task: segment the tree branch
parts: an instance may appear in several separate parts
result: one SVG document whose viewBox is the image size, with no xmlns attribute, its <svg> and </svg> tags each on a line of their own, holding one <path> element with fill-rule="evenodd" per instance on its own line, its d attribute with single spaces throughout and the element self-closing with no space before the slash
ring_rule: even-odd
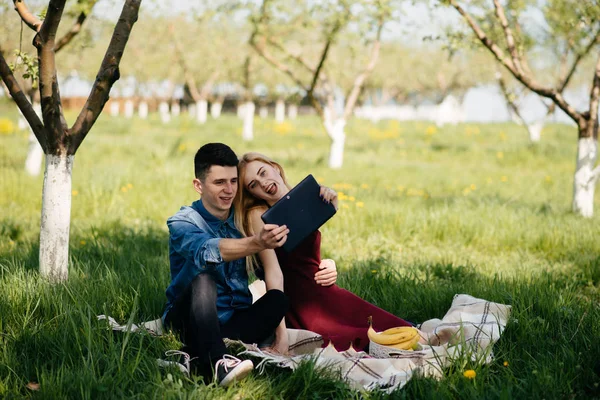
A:
<svg viewBox="0 0 600 400">
<path fill-rule="evenodd" d="M 217 70 L 216 69 L 204 83 L 201 89 L 200 94 L 201 99 L 207 99 L 212 89 L 212 87 L 214 83 L 219 76 L 221 71 Z"/>
<path fill-rule="evenodd" d="M 181 67 L 184 75 L 184 79 L 189 89 L 190 94 L 195 102 L 200 101 L 202 97 L 197 87 L 195 79 L 189 68 L 187 61 L 185 57 L 185 53 L 181 46 L 181 45 L 175 34 L 175 28 L 173 24 L 170 24 L 168 29 L 171 36 L 171 42 L 173 43 L 175 50 L 175 56 Z"/>
<path fill-rule="evenodd" d="M 32 14 L 27 6 L 23 0 L 13 0 L 14 5 L 17 12 L 21 18 L 24 23 L 36 32 L 40 32 L 39 31 L 42 25 L 42 21 L 36 16 Z"/>
<path fill-rule="evenodd" d="M 274 67 L 287 75 L 297 84 L 306 91 L 305 85 L 302 81 L 287 64 L 285 64 L 277 59 L 265 49 L 265 39 L 261 37 L 261 45 L 258 44 L 255 37 L 254 37 L 250 43 L 251 47 L 253 47 L 259 55 Z"/>
<path fill-rule="evenodd" d="M 20 87 L 10 68 L 4 58 L 2 50 L 0 48 L 0 74 L 11 96 L 21 111 L 23 115 L 28 122 L 32 130 L 45 153 L 47 150 L 47 144 L 45 127 L 39 117 L 34 110 L 26 95 Z"/>
<path fill-rule="evenodd" d="M 525 74 L 521 65 L 520 57 L 515 45 L 515 41 L 507 19 L 505 14 L 504 9 L 499 0 L 493 0 L 495 9 L 496 15 L 500 22 L 502 26 L 507 45 L 508 50 L 510 55 L 516 72 L 520 75 L 525 75 Z"/>
<path fill-rule="evenodd" d="M 68 129 L 63 115 L 56 71 L 55 55 L 54 50 L 56 35 L 65 5 L 66 0 L 51 0 L 48 6 L 45 18 L 41 27 L 33 40 L 33 44 L 37 48 L 39 71 L 38 69 L 40 100 L 43 120 L 47 133 L 48 154 L 57 154 L 63 151 L 62 142 L 63 134 Z"/>
<path fill-rule="evenodd" d="M 269 36 L 266 40 L 271 45 L 286 55 L 287 58 L 295 61 L 301 66 L 309 72 L 309 73 L 314 74 L 315 70 L 309 66 L 307 62 L 299 55 L 293 55 L 278 42 Z"/>
<path fill-rule="evenodd" d="M 74 154 L 100 114 L 105 104 L 109 98 L 109 93 L 112 86 L 120 77 L 119 66 L 123 53 L 133 26 L 137 20 L 141 0 L 126 0 L 120 16 L 113 33 L 111 40 L 88 98 L 82 110 L 70 131 L 70 133 L 73 137 L 69 150 L 70 154 Z"/>
<path fill-rule="evenodd" d="M 88 13 L 87 11 L 82 11 L 79 15 L 76 21 L 67 33 L 60 39 L 57 42 L 54 49 L 55 53 L 59 52 L 62 48 L 71 42 L 75 36 L 77 36 L 80 32 L 84 22 L 87 19 Z M 90 0 L 90 10 L 94 6 L 97 0 Z"/>
<path fill-rule="evenodd" d="M 355 78 L 353 86 L 349 95 L 348 95 L 343 114 L 343 118 L 347 120 L 351 115 L 365 81 L 372 72 L 375 67 L 378 60 L 381 44 L 381 35 L 384 24 L 383 18 L 380 18 L 378 22 L 376 38 L 375 39 L 368 63 L 365 69 Z"/>
<path fill-rule="evenodd" d="M 596 64 L 594 74 L 591 92 L 590 93 L 589 118 L 589 122 L 591 126 L 589 129 L 593 129 L 592 136 L 596 138 L 598 133 L 598 110 L 600 94 L 600 56 L 599 56 Z"/>
<path fill-rule="evenodd" d="M 578 52 L 571 66 L 568 71 L 560 80 L 559 85 L 557 90 L 562 93 L 568 84 L 570 80 L 574 74 L 578 66 L 581 61 L 594 47 L 598 42 L 600 38 L 600 26 L 595 34 L 583 51 Z"/>
<path fill-rule="evenodd" d="M 511 74 L 525 86 L 534 92 L 541 96 L 549 98 L 555 103 L 571 118 L 579 125 L 584 123 L 584 116 L 573 108 L 564 98 L 562 94 L 553 89 L 543 87 L 528 76 L 519 73 L 513 63 L 511 59 L 507 58 L 502 51 L 484 32 L 469 14 L 458 4 L 456 0 L 449 0 L 450 4 L 463 16 L 477 37 L 482 43 Z"/>
</svg>

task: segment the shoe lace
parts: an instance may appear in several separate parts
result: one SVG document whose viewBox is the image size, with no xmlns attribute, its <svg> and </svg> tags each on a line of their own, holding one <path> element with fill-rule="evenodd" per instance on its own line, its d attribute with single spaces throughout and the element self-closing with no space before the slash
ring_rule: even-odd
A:
<svg viewBox="0 0 600 400">
<path fill-rule="evenodd" d="M 189 354 L 183 351 L 177 350 L 168 350 L 165 352 L 165 356 L 169 357 L 178 356 L 183 356 L 184 361 L 183 362 L 184 366 L 189 369 L 191 361 L 197 357 L 191 358 Z"/>
<path fill-rule="evenodd" d="M 233 356 L 226 354 L 220 360 L 219 359 L 215 365 L 216 369 L 217 368 L 222 365 L 225 371 L 225 372 L 229 372 L 229 368 L 233 368 L 238 365 L 241 361 L 241 360 Z"/>
</svg>

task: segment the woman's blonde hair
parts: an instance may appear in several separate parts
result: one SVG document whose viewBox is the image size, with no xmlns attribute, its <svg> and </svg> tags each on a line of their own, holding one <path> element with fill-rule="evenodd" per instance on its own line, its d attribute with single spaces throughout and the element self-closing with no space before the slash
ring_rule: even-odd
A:
<svg viewBox="0 0 600 400">
<path fill-rule="evenodd" d="M 234 200 L 234 210 L 235 212 L 234 219 L 236 227 L 244 236 L 251 236 L 256 232 L 253 232 L 250 226 L 250 213 L 253 209 L 260 208 L 268 209 L 268 205 L 264 200 L 256 198 L 247 189 L 244 184 L 244 180 L 248 163 L 255 161 L 260 161 L 273 167 L 279 171 L 283 181 L 288 188 L 291 188 L 286 179 L 284 171 L 281 165 L 261 153 L 253 152 L 243 154 L 239 161 L 238 168 L 238 188 L 236 196 Z M 259 264 L 256 254 L 246 257 L 246 267 L 249 273 L 253 273 L 256 268 Z"/>
</svg>

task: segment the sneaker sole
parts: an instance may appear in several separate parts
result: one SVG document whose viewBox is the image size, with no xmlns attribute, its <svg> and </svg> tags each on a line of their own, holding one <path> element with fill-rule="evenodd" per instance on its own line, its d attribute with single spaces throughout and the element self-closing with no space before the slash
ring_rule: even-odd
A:
<svg viewBox="0 0 600 400">
<path fill-rule="evenodd" d="M 173 361 L 169 361 L 161 359 L 157 359 L 157 365 L 162 368 L 176 367 L 177 368 L 184 374 L 189 377 L 189 372 L 185 367 L 185 366 L 178 362 Z"/>
<path fill-rule="evenodd" d="M 219 386 L 226 387 L 235 382 L 243 379 L 247 377 L 252 371 L 254 367 L 251 360 L 244 360 L 228 373 L 224 379 L 219 383 Z"/>
</svg>

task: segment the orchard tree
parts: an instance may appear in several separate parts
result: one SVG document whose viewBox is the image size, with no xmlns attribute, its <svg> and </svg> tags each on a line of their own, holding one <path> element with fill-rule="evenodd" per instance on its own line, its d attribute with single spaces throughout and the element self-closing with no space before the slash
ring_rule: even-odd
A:
<svg viewBox="0 0 600 400">
<path fill-rule="evenodd" d="M 33 42 L 37 50 L 38 77 L 42 116 L 41 121 L 7 63 L 2 53 L 0 53 L 0 74 L 14 100 L 30 125 L 46 156 L 46 165 L 43 184 L 39 258 L 41 275 L 53 281 L 65 281 L 68 277 L 68 258 L 71 198 L 71 184 L 74 155 L 100 114 L 108 98 L 111 87 L 119 78 L 119 64 L 132 28 L 137 19 L 141 0 L 126 0 L 109 45 L 86 103 L 72 126 L 68 127 L 62 108 L 56 69 L 55 52 L 57 30 L 63 14 L 66 0 L 50 0 L 44 20 L 38 22 L 22 0 L 16 0 L 15 4 L 23 21 L 36 32 Z"/>
<path fill-rule="evenodd" d="M 541 8 L 544 25 L 551 35 L 565 38 L 565 42 L 572 42 L 575 48 L 584 49 L 591 44 L 596 60 L 595 67 L 589 73 L 591 85 L 587 110 L 578 110 L 563 95 L 564 87 L 552 85 L 547 77 L 534 75 L 524 55 L 520 32 L 520 21 L 524 7 L 519 1 L 504 3 L 499 0 L 488 1 L 480 1 L 470 4 L 468 8 L 464 7 L 459 0 L 444 0 L 460 14 L 482 46 L 490 52 L 504 69 L 523 85 L 533 92 L 551 101 L 576 123 L 578 134 L 578 147 L 575 170 L 572 209 L 586 218 L 592 216 L 596 183 L 600 177 L 600 167 L 596 165 L 598 154 L 598 110 L 600 95 L 600 56 L 597 51 L 597 38 L 600 27 L 600 8 L 594 0 L 583 0 L 575 2 L 568 0 L 550 0 Z M 491 26 L 480 22 L 475 16 L 490 15 L 493 9 L 495 25 Z M 494 38 L 494 27 L 501 32 L 501 36 Z M 576 54 L 583 54 L 582 50 Z"/>
<path fill-rule="evenodd" d="M 36 90 L 38 85 L 37 78 L 37 65 L 35 59 L 28 54 L 35 48 L 28 46 L 27 50 L 23 51 L 22 43 L 18 43 L 18 50 L 15 50 L 17 57 L 14 64 L 17 70 L 20 65 L 24 70 L 21 76 L 25 79 L 19 81 L 32 103 L 37 114 L 41 116 L 41 111 L 39 99 L 39 94 Z M 92 10 L 97 0 L 79 0 L 65 13 L 68 19 L 75 19 L 69 27 L 56 42 L 54 48 L 54 52 L 57 53 L 73 42 L 73 40 L 81 31 L 82 27 Z M 43 151 L 32 131 L 29 137 L 29 141 L 28 152 L 25 163 L 25 171 L 32 176 L 37 176 L 40 172 L 43 156 Z M 24 1 L 18 0 L 13 0 L 15 10 L 21 17 L 22 23 L 25 23 L 37 33 L 42 25 L 42 21 L 30 11 Z M 16 42 L 11 46 L 16 48 Z M 17 20 L 14 17 L 12 22 Z"/>
<path fill-rule="evenodd" d="M 252 17 L 253 27 L 250 43 L 259 55 L 270 64 L 284 73 L 299 87 L 305 92 L 311 104 L 321 119 L 331 142 L 329 164 L 330 168 L 341 168 L 343 164 L 343 156 L 346 136 L 345 126 L 353 111 L 365 82 L 375 67 L 379 56 L 383 26 L 391 18 L 392 12 L 390 2 L 383 0 L 373 1 L 328 1 L 324 3 L 316 3 L 308 1 L 295 2 L 292 8 L 284 2 L 272 0 L 264 0 L 257 15 Z M 345 91 L 343 110 L 337 110 L 334 103 L 335 93 L 339 88 L 336 84 L 334 74 L 325 72 L 330 51 L 342 34 L 350 26 L 361 31 L 366 47 L 371 49 L 363 59 L 362 69 L 354 75 Z M 309 45 L 304 47 L 297 45 L 303 41 Z"/>
</svg>

